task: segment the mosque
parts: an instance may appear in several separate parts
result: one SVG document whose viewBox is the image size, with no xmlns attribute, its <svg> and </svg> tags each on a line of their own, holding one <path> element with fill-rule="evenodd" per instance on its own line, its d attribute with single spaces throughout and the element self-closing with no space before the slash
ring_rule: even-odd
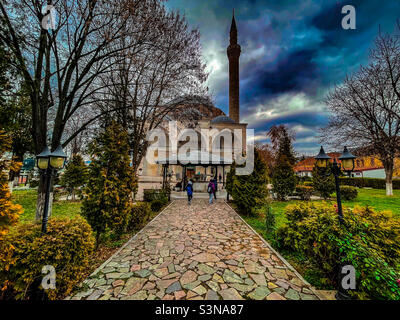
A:
<svg viewBox="0 0 400 320">
<path fill-rule="evenodd" d="M 139 184 L 137 199 L 143 198 L 143 190 L 150 189 L 160 189 L 167 183 L 177 191 L 190 179 L 194 180 L 194 192 L 206 192 L 208 181 L 212 178 L 217 178 L 219 190 L 224 188 L 227 174 L 233 161 L 233 153 L 238 152 L 243 154 L 246 150 L 246 133 L 247 123 L 240 123 L 239 78 L 239 60 L 242 49 L 238 43 L 238 32 L 234 14 L 233 14 L 230 32 L 230 43 L 227 49 L 227 55 L 229 62 L 229 116 L 225 115 L 221 110 L 212 105 L 195 106 L 201 113 L 201 117 L 192 125 L 192 129 L 198 134 L 199 145 L 196 151 L 191 150 L 184 162 L 171 151 L 171 146 L 167 144 L 162 156 L 154 157 L 158 160 L 149 162 L 145 156 L 138 168 Z M 187 123 L 176 121 L 178 135 L 187 127 Z M 205 137 L 203 132 L 208 130 L 219 133 L 211 137 Z M 240 150 L 235 150 L 235 144 L 237 140 L 241 140 Z M 166 124 L 163 128 L 167 135 L 171 135 Z M 215 144 L 217 140 L 219 149 L 215 153 Z M 184 144 L 181 140 L 177 144 L 178 148 Z M 208 144 L 206 139 L 211 139 Z M 230 140 L 229 145 L 225 142 Z M 213 151 L 210 149 L 214 146 Z"/>
</svg>

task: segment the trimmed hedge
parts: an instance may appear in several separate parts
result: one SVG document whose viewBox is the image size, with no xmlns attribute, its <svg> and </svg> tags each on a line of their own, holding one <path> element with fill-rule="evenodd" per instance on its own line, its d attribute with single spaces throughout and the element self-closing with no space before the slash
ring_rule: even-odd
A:
<svg viewBox="0 0 400 320">
<path fill-rule="evenodd" d="M 64 218 L 50 219 L 48 223 L 48 233 L 41 236 L 41 225 L 35 224 L 20 224 L 7 236 L 6 241 L 14 247 L 12 256 L 11 267 L 0 263 L 0 283 L 7 283 L 7 288 L 4 294 L 6 299 L 22 299 L 26 300 L 45 299 L 55 300 L 61 299 L 70 294 L 75 285 L 83 280 L 90 265 L 89 258 L 93 251 L 95 243 L 91 228 L 84 218 L 79 216 L 72 219 Z M 56 288 L 44 290 L 40 285 L 45 274 L 42 274 L 42 268 L 47 265 L 55 267 L 56 275 Z"/>
<path fill-rule="evenodd" d="M 344 215 L 345 221 L 343 225 L 339 225 L 336 209 L 332 205 L 325 203 L 308 202 L 288 206 L 285 211 L 289 223 L 277 230 L 278 241 L 281 246 L 289 250 L 301 253 L 318 266 L 325 276 L 320 282 L 337 283 L 338 263 L 353 265 L 356 271 L 357 283 L 356 290 L 350 292 L 355 298 L 363 299 L 400 300 L 400 288 L 396 283 L 400 276 L 400 219 L 396 218 L 390 211 L 377 212 L 369 207 L 344 208 Z"/>
<path fill-rule="evenodd" d="M 347 186 L 341 186 L 340 191 L 341 191 L 340 193 L 343 199 L 346 200 L 353 200 L 357 198 L 358 194 L 358 192 L 356 188 L 355 187 Z"/>
<path fill-rule="evenodd" d="M 149 203 L 145 202 L 138 202 L 133 205 L 129 219 L 127 229 L 129 231 L 141 228 L 149 221 L 151 214 L 151 208 Z"/>
<path fill-rule="evenodd" d="M 144 193 L 143 200 L 147 202 L 151 202 L 155 200 L 162 200 L 167 199 L 168 202 L 169 195 L 168 191 L 165 189 L 146 189 L 148 190 L 144 190 Z"/>
<path fill-rule="evenodd" d="M 169 196 L 170 192 L 166 189 L 146 189 L 148 190 L 144 190 L 144 201 L 146 202 L 150 202 L 151 209 L 153 212 L 157 212 L 161 210 L 169 201 Z"/>
<path fill-rule="evenodd" d="M 350 186 L 362 188 L 368 187 L 366 188 L 381 189 L 386 189 L 386 183 L 385 179 L 373 178 L 358 178 L 340 177 L 340 184 Z M 393 189 L 400 189 L 400 180 L 393 180 Z"/>
<path fill-rule="evenodd" d="M 168 199 L 164 199 L 166 198 L 162 199 L 157 199 L 153 200 L 150 204 L 151 206 L 151 210 L 154 212 L 158 212 L 168 203 Z"/>
</svg>

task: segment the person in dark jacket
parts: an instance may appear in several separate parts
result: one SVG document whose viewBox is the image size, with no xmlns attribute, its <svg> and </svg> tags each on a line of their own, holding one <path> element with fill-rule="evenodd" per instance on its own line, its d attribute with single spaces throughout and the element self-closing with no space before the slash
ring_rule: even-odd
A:
<svg viewBox="0 0 400 320">
<path fill-rule="evenodd" d="M 214 191 L 213 193 L 215 201 L 217 198 L 216 199 L 217 185 L 218 183 L 216 178 L 213 179 L 214 187 Z"/>
<path fill-rule="evenodd" d="M 211 179 L 207 187 L 207 191 L 209 195 L 209 204 L 212 204 L 213 202 L 213 198 L 215 191 L 215 185 L 213 179 Z"/>
<path fill-rule="evenodd" d="M 191 202 L 193 198 L 193 184 L 192 180 L 189 180 L 189 181 L 185 189 L 186 189 L 188 198 L 188 204 L 191 205 Z"/>
</svg>

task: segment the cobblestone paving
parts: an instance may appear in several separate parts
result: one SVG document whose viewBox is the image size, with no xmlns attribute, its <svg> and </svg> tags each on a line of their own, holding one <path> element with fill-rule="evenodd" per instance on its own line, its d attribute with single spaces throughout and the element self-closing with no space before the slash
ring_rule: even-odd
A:
<svg viewBox="0 0 400 320">
<path fill-rule="evenodd" d="M 208 300 L 237 300 L 246 299 L 269 300 L 314 300 L 319 299 L 312 288 L 297 276 L 240 218 L 222 199 L 210 206 L 205 199 L 195 199 L 190 207 L 184 200 L 176 200 L 142 231 L 108 262 L 82 283 L 82 290 L 69 299 L 76 300 L 152 300 L 156 299 L 169 300 L 177 299 Z"/>
</svg>

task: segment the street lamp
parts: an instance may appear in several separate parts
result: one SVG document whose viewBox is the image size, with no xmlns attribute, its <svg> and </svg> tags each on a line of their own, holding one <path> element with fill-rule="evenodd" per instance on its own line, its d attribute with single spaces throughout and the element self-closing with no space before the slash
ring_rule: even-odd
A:
<svg viewBox="0 0 400 320">
<path fill-rule="evenodd" d="M 41 153 L 36 156 L 37 162 L 37 166 L 43 173 L 46 180 L 45 201 L 43 214 L 42 225 L 42 232 L 43 234 L 47 232 L 48 212 L 50 191 L 51 179 L 52 176 L 55 171 L 64 167 L 67 156 L 62 149 L 60 144 L 54 152 L 50 152 L 49 148 L 46 146 Z"/>
<path fill-rule="evenodd" d="M 340 162 L 341 160 L 343 170 L 346 171 L 349 177 L 351 176 L 351 172 L 354 170 L 355 166 L 355 162 L 356 156 L 352 155 L 348 150 L 347 147 L 344 147 L 344 151 L 342 155 L 339 158 Z"/>
<path fill-rule="evenodd" d="M 342 207 L 340 191 L 339 176 L 341 172 L 341 168 L 347 173 L 349 177 L 354 169 L 355 165 L 354 164 L 356 157 L 350 153 L 346 147 L 344 147 L 343 154 L 338 158 L 341 162 L 341 164 L 336 161 L 336 158 L 334 158 L 332 167 L 331 172 L 324 171 L 326 172 L 322 173 L 327 177 L 333 174 L 335 178 L 335 182 L 337 201 L 337 208 L 339 219 L 340 226 L 344 221 Z M 325 152 L 321 145 L 320 153 L 315 157 L 317 167 L 324 169 L 326 169 L 331 158 Z M 341 272 L 341 268 L 339 266 L 339 288 L 338 292 L 336 296 L 338 300 L 349 300 L 350 298 L 346 291 L 341 284 L 343 276 Z"/>
<path fill-rule="evenodd" d="M 335 182 L 337 201 L 338 214 L 340 223 L 343 223 L 343 215 L 340 190 L 339 177 L 341 173 L 341 167 L 349 176 L 354 169 L 354 161 L 356 157 L 350 153 L 345 146 L 343 153 L 338 159 L 342 162 L 340 163 L 337 162 L 336 158 L 334 158 L 332 167 L 331 171 L 326 171 L 322 174 L 327 177 L 333 174 L 335 178 Z M 322 146 L 321 147 L 320 152 L 315 158 L 317 167 L 323 169 L 327 169 L 328 164 L 331 159 L 331 157 L 326 154 Z"/>
<path fill-rule="evenodd" d="M 317 167 L 324 168 L 326 168 L 328 164 L 329 160 L 330 162 L 331 157 L 326 154 L 322 146 L 321 147 L 319 154 L 315 157 L 316 161 L 316 163 Z"/>
</svg>

